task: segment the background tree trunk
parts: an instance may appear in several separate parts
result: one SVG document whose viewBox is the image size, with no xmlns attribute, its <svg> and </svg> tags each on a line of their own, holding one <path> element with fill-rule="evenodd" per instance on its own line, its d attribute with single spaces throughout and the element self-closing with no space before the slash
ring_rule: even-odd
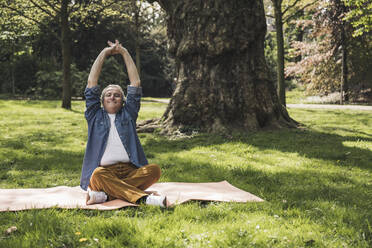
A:
<svg viewBox="0 0 372 248">
<path fill-rule="evenodd" d="M 347 102 L 349 101 L 348 78 L 348 74 L 347 55 L 347 43 L 345 27 L 344 20 L 341 26 L 341 39 L 342 59 L 342 72 L 341 91 L 341 104 L 343 104 L 343 100 L 345 100 Z M 344 13 L 346 13 L 346 9 L 344 5 L 343 7 Z"/>
<path fill-rule="evenodd" d="M 277 90 L 280 103 L 286 106 L 285 86 L 284 71 L 284 48 L 283 27 L 283 16 L 281 7 L 282 3 L 282 0 L 274 0 L 273 3 L 274 7 L 275 19 L 276 38 L 277 42 Z"/>
<path fill-rule="evenodd" d="M 297 28 L 295 41 L 302 42 L 303 42 L 304 36 L 304 30 L 301 28 Z M 299 55 L 295 57 L 295 62 L 298 62 L 302 60 L 302 57 L 300 53 Z M 304 15 L 304 10 L 300 10 L 302 11 L 299 11 L 299 16 L 303 17 Z"/>
<path fill-rule="evenodd" d="M 12 52 L 10 58 L 11 63 L 10 64 L 11 79 L 12 89 L 12 93 L 14 97 L 16 92 L 15 87 L 16 89 L 15 84 L 15 77 L 14 73 L 15 69 L 14 66 L 15 68 L 15 61 L 14 57 L 15 53 L 15 48 L 14 44 L 10 45 L 12 46 Z"/>
<path fill-rule="evenodd" d="M 169 131 L 177 129 L 186 131 L 195 129 L 214 132 L 226 131 L 232 129 L 255 130 L 265 127 L 293 127 L 296 122 L 291 119 L 283 106 L 279 103 L 274 84 L 269 78 L 264 53 L 264 38 L 266 31 L 266 22 L 262 0 L 247 1 L 243 0 L 226 1 L 222 0 L 187 0 L 183 1 L 165 0 L 158 0 L 159 4 L 164 8 L 168 16 L 167 23 L 171 54 L 175 56 L 178 76 L 176 89 L 166 111 L 163 116 L 163 122 Z"/>
<path fill-rule="evenodd" d="M 140 55 L 141 51 L 140 46 L 140 19 L 139 21 L 140 15 L 140 8 L 137 4 L 137 2 L 136 0 L 132 0 L 132 7 L 134 11 L 134 19 L 135 37 L 135 53 L 136 53 L 135 57 L 137 70 L 140 77 L 141 77 L 141 66 Z"/>
<path fill-rule="evenodd" d="M 62 49 L 63 71 L 62 94 L 62 108 L 71 109 L 71 77 L 70 73 L 71 69 L 71 46 L 70 42 L 71 42 L 70 36 L 71 36 L 69 27 L 68 18 L 68 0 L 62 0 L 61 7 L 61 45 Z"/>
</svg>

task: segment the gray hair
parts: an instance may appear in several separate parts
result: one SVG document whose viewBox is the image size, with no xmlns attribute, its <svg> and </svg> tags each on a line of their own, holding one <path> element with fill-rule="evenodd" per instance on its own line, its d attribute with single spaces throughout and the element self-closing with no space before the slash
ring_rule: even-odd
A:
<svg viewBox="0 0 372 248">
<path fill-rule="evenodd" d="M 102 91 L 100 99 L 101 99 L 101 103 L 103 104 L 104 97 L 106 93 L 109 89 L 110 88 L 114 88 L 118 89 L 121 93 L 122 97 L 122 102 L 124 103 L 126 99 L 126 97 L 125 97 L 123 89 L 122 90 L 121 86 L 115 84 L 111 84 L 107 86 L 102 90 Z"/>
</svg>

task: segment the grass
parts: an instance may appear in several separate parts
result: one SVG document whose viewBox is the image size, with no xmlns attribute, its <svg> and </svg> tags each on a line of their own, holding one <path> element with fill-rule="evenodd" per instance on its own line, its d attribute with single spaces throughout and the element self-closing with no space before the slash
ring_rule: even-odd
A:
<svg viewBox="0 0 372 248">
<path fill-rule="evenodd" d="M 306 89 L 302 86 L 298 86 L 290 90 L 286 90 L 286 103 L 289 104 L 293 104 L 308 103 L 312 103 L 308 101 L 307 100 L 307 96 L 305 90 Z"/>
<path fill-rule="evenodd" d="M 290 115 L 305 125 L 303 129 L 239 133 L 234 133 L 229 137 L 201 134 L 191 138 L 169 140 L 156 134 L 138 134 L 150 162 L 159 164 L 163 172 L 161 181 L 205 182 L 225 180 L 266 200 L 264 203 L 213 203 L 191 202 L 166 210 L 148 206 L 110 211 L 101 211 L 50 209 L 0 213 L 0 247 L 372 247 L 372 112 L 290 109 Z M 73 102 L 73 111 L 61 110 L 59 101 L 12 101 L 0 100 L 0 188 L 52 187 L 58 185 L 78 186 L 86 139 L 87 128 L 83 115 L 84 107 L 83 102 Z M 163 103 L 143 102 L 139 119 L 141 120 L 160 116 L 166 107 Z M 2 232 L 11 226 L 16 226 L 18 230 L 8 236 Z"/>
</svg>

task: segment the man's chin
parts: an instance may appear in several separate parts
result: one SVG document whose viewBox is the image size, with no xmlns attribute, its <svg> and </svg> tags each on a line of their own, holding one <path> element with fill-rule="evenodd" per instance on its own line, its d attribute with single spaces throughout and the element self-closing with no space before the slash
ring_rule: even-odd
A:
<svg viewBox="0 0 372 248">
<path fill-rule="evenodd" d="M 115 113 L 119 111 L 120 109 L 120 105 L 119 107 L 115 106 L 105 106 L 105 108 L 103 108 L 107 111 L 105 112 L 111 113 Z"/>
</svg>

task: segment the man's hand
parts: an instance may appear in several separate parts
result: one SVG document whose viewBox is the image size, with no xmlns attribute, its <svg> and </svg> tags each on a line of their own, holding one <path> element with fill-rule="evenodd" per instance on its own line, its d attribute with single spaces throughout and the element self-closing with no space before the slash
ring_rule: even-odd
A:
<svg viewBox="0 0 372 248">
<path fill-rule="evenodd" d="M 110 47 L 106 47 L 105 50 L 106 54 L 109 55 L 122 54 L 123 56 L 123 53 L 127 52 L 127 49 L 126 49 L 120 44 L 118 40 L 115 40 L 115 43 L 114 43 L 110 41 L 107 42 L 109 46 Z"/>
</svg>

